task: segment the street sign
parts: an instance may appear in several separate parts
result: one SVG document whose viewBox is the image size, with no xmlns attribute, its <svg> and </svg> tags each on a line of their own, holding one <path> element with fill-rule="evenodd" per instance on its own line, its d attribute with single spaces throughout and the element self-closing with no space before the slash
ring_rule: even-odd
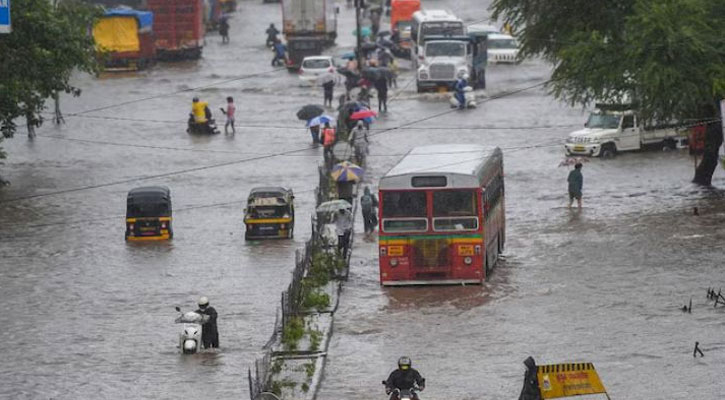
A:
<svg viewBox="0 0 725 400">
<path fill-rule="evenodd" d="M 0 0 L 0 34 L 5 33 L 11 33 L 10 5 L 10 0 Z"/>
</svg>

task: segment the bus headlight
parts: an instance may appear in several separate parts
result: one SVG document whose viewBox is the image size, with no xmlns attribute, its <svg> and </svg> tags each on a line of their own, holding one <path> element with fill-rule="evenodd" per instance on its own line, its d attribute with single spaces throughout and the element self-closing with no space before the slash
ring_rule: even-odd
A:
<svg viewBox="0 0 725 400">
<path fill-rule="evenodd" d="M 398 264 L 398 260 L 394 258 L 390 260 L 390 266 L 392 267 L 396 267 Z"/>
<path fill-rule="evenodd" d="M 471 265 L 473 260 L 472 259 L 471 257 L 465 257 L 464 259 L 464 263 L 467 265 Z"/>
</svg>

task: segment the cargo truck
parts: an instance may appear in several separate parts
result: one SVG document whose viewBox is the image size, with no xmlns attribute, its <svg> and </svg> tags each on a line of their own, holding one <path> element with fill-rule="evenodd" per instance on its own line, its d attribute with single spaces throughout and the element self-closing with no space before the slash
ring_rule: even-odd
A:
<svg viewBox="0 0 725 400">
<path fill-rule="evenodd" d="M 337 9 L 333 0 L 282 0 L 283 28 L 283 33 L 288 41 L 293 38 L 303 38 L 320 41 L 325 45 L 333 45 L 337 35 Z"/>
<path fill-rule="evenodd" d="M 147 7 L 154 15 L 155 44 L 157 51 L 158 59 L 196 59 L 201 57 L 205 34 L 203 17 L 204 9 L 202 0 L 147 0 Z"/>
<path fill-rule="evenodd" d="M 590 114 L 584 129 L 575 131 L 570 134 L 565 144 L 566 155 L 581 155 L 597 157 L 612 157 L 617 153 L 623 151 L 639 150 L 649 146 L 659 146 L 671 148 L 684 147 L 687 143 L 687 131 L 679 125 L 669 123 L 647 124 L 640 117 L 635 110 L 625 105 L 596 104 L 597 109 Z"/>
</svg>

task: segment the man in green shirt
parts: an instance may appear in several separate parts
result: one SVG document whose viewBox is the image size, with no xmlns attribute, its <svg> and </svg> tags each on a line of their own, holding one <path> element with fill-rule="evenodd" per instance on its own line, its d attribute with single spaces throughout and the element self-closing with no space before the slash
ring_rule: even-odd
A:
<svg viewBox="0 0 725 400">
<path fill-rule="evenodd" d="M 582 206 L 582 196 L 583 176 L 581 172 L 582 164 L 577 162 L 575 165 L 575 169 L 570 172 L 567 179 L 568 183 L 569 203 L 569 208 L 571 208 L 574 199 L 576 199 L 580 209 Z"/>
</svg>

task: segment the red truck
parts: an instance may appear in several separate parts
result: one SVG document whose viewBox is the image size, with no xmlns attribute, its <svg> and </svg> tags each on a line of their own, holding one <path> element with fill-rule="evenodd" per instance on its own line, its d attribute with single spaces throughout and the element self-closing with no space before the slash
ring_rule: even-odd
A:
<svg viewBox="0 0 725 400">
<path fill-rule="evenodd" d="M 204 40 L 203 7 L 202 0 L 147 0 L 147 9 L 154 13 L 154 21 L 155 45 L 159 59 L 196 59 L 201 57 Z"/>
</svg>

